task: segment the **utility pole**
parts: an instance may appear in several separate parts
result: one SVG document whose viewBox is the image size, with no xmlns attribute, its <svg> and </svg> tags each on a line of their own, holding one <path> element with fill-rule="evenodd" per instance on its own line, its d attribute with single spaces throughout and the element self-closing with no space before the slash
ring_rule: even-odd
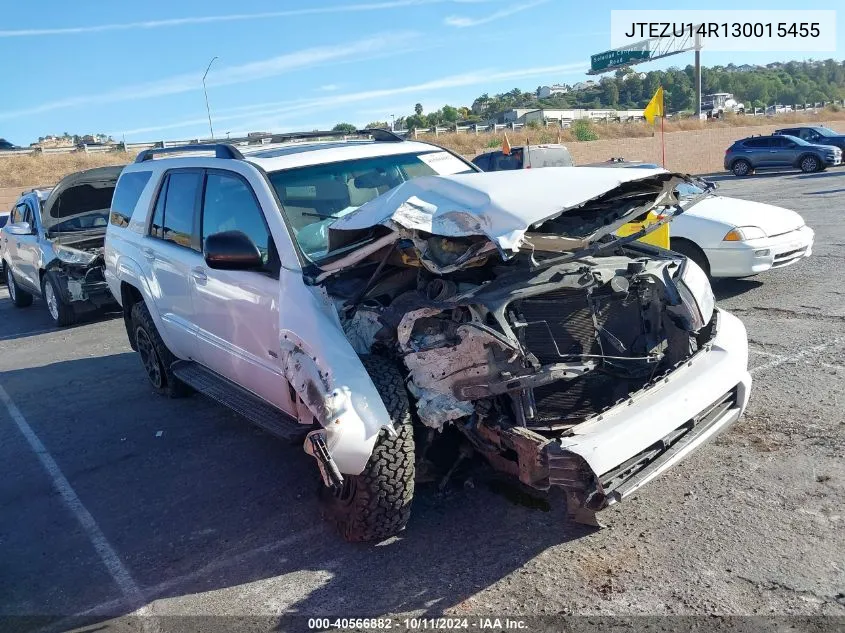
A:
<svg viewBox="0 0 845 633">
<path fill-rule="evenodd" d="M 695 110 L 697 116 L 700 120 L 702 112 L 702 92 L 701 69 L 701 36 L 696 32 L 695 39 L 695 61 L 694 74 L 695 80 L 696 106 Z"/>
<path fill-rule="evenodd" d="M 203 88 L 204 92 L 209 124 L 211 138 L 213 141 L 214 136 L 210 111 L 209 103 L 207 94 L 206 83 L 206 77 L 213 63 L 219 57 L 214 56 L 209 63 L 204 74 L 202 78 Z"/>
<path fill-rule="evenodd" d="M 391 114 L 391 131 L 395 131 L 395 115 L 393 114 Z"/>
</svg>

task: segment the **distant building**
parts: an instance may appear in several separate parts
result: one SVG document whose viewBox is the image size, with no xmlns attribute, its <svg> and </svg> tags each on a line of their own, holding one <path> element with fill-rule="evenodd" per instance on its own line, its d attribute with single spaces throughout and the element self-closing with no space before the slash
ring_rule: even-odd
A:
<svg viewBox="0 0 845 633">
<path fill-rule="evenodd" d="M 575 83 L 572 87 L 573 90 L 584 90 L 595 87 L 598 84 L 593 80 L 587 80 L 587 81 Z"/>
<path fill-rule="evenodd" d="M 578 119 L 599 120 L 619 120 L 639 119 L 643 118 L 643 110 L 585 109 L 576 108 L 566 109 L 528 109 L 516 108 L 504 113 L 501 118 L 501 122 L 505 123 L 526 124 L 534 122 L 542 124 L 548 122 L 564 124 Z"/>
<path fill-rule="evenodd" d="M 560 94 L 567 94 L 570 90 L 569 86 L 562 84 L 553 84 L 549 86 L 541 86 L 538 91 L 538 97 L 542 99 L 543 98 L 547 98 L 553 95 Z"/>
</svg>

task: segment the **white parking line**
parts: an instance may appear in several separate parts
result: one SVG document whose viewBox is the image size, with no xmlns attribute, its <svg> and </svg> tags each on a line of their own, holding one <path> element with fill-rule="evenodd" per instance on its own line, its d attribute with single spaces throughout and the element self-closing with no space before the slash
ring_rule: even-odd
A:
<svg viewBox="0 0 845 633">
<path fill-rule="evenodd" d="M 126 600 L 136 605 L 143 605 L 143 594 L 128 570 L 124 565 L 91 514 L 83 504 L 54 459 L 40 440 L 4 388 L 0 384 L 0 397 L 9 414 L 51 478 L 53 485 L 80 524 Z"/>
<path fill-rule="evenodd" d="M 845 337 L 840 337 L 823 344 L 809 347 L 794 355 L 779 357 L 769 362 L 751 369 L 749 373 L 753 374 L 770 369 L 774 368 L 786 363 L 796 362 L 801 360 L 810 355 L 834 346 L 845 340 Z"/>
</svg>

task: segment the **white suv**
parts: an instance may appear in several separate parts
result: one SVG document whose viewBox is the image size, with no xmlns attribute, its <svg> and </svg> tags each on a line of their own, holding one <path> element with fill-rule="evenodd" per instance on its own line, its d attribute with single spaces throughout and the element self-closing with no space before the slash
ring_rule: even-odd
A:
<svg viewBox="0 0 845 633">
<path fill-rule="evenodd" d="M 714 308 L 711 290 L 701 269 L 678 255 L 632 243 L 639 235 L 617 239 L 612 232 L 655 207 L 678 204 L 672 190 L 684 178 L 659 170 L 552 169 L 483 174 L 463 159 L 434 145 L 406 141 L 386 131 L 368 130 L 358 139 L 315 140 L 331 133 L 286 135 L 265 146 L 202 145 L 144 152 L 124 170 L 117 185 L 106 240 L 106 280 L 123 309 L 127 333 L 155 389 L 175 397 L 195 389 L 227 405 L 270 432 L 283 437 L 301 436 L 320 469 L 326 513 L 349 540 L 379 539 L 397 533 L 409 519 L 416 465 L 435 451 L 447 425 L 457 428 L 466 447 L 538 491 L 564 489 L 572 516 L 595 523 L 594 512 L 622 499 L 739 417 L 746 404 L 750 388 L 745 330 L 739 320 Z"/>
</svg>

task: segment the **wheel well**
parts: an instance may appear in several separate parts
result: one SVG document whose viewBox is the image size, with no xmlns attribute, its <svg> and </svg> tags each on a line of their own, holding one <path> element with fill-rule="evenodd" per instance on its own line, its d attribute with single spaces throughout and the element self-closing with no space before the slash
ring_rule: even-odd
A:
<svg viewBox="0 0 845 633">
<path fill-rule="evenodd" d="M 823 164 L 823 160 L 819 156 L 812 152 L 806 152 L 801 154 L 796 161 L 795 166 L 799 167 L 804 158 L 808 157 L 812 157 L 817 160 L 821 164 Z"/>
<path fill-rule="evenodd" d="M 143 301 L 143 297 L 138 289 L 125 281 L 121 283 L 120 289 L 124 323 L 131 348 L 137 351 L 135 338 L 132 329 L 132 309 L 135 304 Z"/>
<path fill-rule="evenodd" d="M 685 254 L 685 251 L 691 253 L 695 253 L 700 256 L 702 262 L 704 262 L 706 266 L 705 273 L 709 274 L 710 270 L 710 264 L 706 254 L 697 244 L 690 240 L 682 237 L 670 238 L 670 250 Z"/>
</svg>

